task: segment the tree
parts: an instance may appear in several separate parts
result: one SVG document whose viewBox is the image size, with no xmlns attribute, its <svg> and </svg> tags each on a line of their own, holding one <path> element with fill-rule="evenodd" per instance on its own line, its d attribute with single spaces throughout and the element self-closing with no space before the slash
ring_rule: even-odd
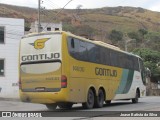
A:
<svg viewBox="0 0 160 120">
<path fill-rule="evenodd" d="M 131 39 L 137 39 L 135 40 L 140 41 L 140 37 L 137 32 L 129 32 L 128 35 Z"/>
<path fill-rule="evenodd" d="M 64 23 L 63 25 L 63 29 L 64 31 L 68 31 L 73 33 L 75 28 L 70 24 L 68 24 Z"/>
<path fill-rule="evenodd" d="M 138 31 L 143 37 L 144 39 L 144 35 L 145 35 L 149 32 L 147 30 L 143 29 L 139 29 Z"/>
<path fill-rule="evenodd" d="M 148 67 L 151 71 L 151 77 L 154 79 L 158 80 L 160 77 L 160 67 L 158 66 L 160 59 L 160 52 L 149 49 L 146 49 L 142 48 L 144 49 L 138 48 L 134 50 L 133 53 L 139 55 L 142 59 L 143 57 L 145 67 Z"/>
<path fill-rule="evenodd" d="M 146 41 L 149 41 L 147 42 L 146 42 L 146 46 L 151 49 L 158 51 L 160 51 L 160 33 L 158 32 L 150 32 L 146 35 L 145 36 Z"/>
<path fill-rule="evenodd" d="M 109 36 L 109 38 L 113 43 L 117 43 L 117 42 L 122 40 L 123 36 L 123 33 L 121 32 L 122 31 L 112 30 Z"/>
<path fill-rule="evenodd" d="M 143 42 L 146 34 L 148 33 L 148 31 L 144 29 L 139 29 L 139 30 L 135 32 L 136 31 L 132 32 L 129 32 L 128 35 L 131 39 L 136 39 L 137 42 Z"/>
</svg>

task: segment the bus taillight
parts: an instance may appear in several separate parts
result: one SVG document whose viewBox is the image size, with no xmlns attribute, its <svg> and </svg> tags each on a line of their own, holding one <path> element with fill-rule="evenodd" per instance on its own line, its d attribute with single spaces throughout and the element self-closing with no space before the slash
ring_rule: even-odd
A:
<svg viewBox="0 0 160 120">
<path fill-rule="evenodd" d="M 67 86 L 67 77 L 64 75 L 62 75 L 61 78 L 61 88 L 66 88 Z"/>
</svg>

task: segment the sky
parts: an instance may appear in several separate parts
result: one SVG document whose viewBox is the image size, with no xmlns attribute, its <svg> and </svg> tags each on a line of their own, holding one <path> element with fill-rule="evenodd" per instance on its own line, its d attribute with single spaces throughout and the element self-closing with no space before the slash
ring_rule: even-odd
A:
<svg viewBox="0 0 160 120">
<path fill-rule="evenodd" d="M 125 6 L 140 7 L 154 11 L 156 11 L 160 12 L 160 0 L 73 0 L 64 8 L 75 9 L 78 5 L 82 5 L 81 9 L 88 9 L 95 8 L 108 7 Z M 0 3 L 16 5 L 21 6 L 31 7 L 36 8 L 38 7 L 38 0 L 0 0 Z M 70 0 L 41 0 L 41 6 L 46 8 L 47 9 L 55 9 L 64 7 Z"/>
</svg>

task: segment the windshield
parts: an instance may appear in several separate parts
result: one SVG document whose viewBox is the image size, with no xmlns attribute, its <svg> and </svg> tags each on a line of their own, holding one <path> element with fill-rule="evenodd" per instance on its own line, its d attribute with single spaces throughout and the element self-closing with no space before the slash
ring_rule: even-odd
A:
<svg viewBox="0 0 160 120">
<path fill-rule="evenodd" d="M 20 59 L 21 71 L 25 73 L 30 73 L 37 74 L 46 73 L 58 70 L 60 68 L 61 56 L 61 43 L 62 35 L 60 34 L 54 34 L 50 35 L 46 35 L 36 36 L 25 38 L 21 40 L 20 53 Z"/>
</svg>

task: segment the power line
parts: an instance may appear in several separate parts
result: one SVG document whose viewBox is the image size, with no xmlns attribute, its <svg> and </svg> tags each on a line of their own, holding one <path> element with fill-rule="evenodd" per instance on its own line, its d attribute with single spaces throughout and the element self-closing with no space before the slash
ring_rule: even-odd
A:
<svg viewBox="0 0 160 120">
<path fill-rule="evenodd" d="M 8 31 L 7 29 L 7 33 L 5 29 L 5 32 L 4 30 L 0 30 L 1 31 L 5 33 L 6 34 L 16 35 L 20 35 L 21 37 L 21 34 L 15 34 L 18 30 L 18 29 L 14 31 L 9 30 L 11 31 Z M 24 34 L 24 32 L 17 32 L 20 33 Z M 20 31 L 20 30 L 19 29 L 19 31 Z M 1 33 L 0 32 L 0 34 L 1 34 Z"/>
<path fill-rule="evenodd" d="M 45 12 L 50 13 L 56 12 L 57 11 L 50 10 L 44 9 L 46 8 L 41 7 L 41 12 Z"/>
<path fill-rule="evenodd" d="M 12 39 L 16 39 L 18 38 L 7 37 L 6 38 Z M 20 39 L 22 38 L 21 36 Z"/>
<path fill-rule="evenodd" d="M 18 28 L 21 28 L 21 26 L 24 30 L 25 26 L 23 25 L 19 25 L 7 24 L 1 24 L 0 22 L 0 27 L 1 28 L 2 27 L 6 28 L 6 26 L 12 26 L 10 27 L 18 26 Z M 15 29 L 11 30 L 13 29 L 7 30 L 9 29 L 6 30 L 5 28 L 5 31 L 10 32 L 17 32 L 17 30 L 23 30 L 21 29 Z M 2 31 L 4 30 L 2 30 L 0 29 L 1 32 Z M 1 22 L 3 21 L 2 19 Z M 6 22 L 5 20 L 4 22 Z M 20 31 L 19 33 L 21 33 Z"/>
<path fill-rule="evenodd" d="M 14 39 L 19 39 L 20 37 L 20 40 L 23 36 L 15 38 L 6 36 L 5 38 Z M 1 45 L 1 44 L 0 43 L 0 45 Z"/>
<path fill-rule="evenodd" d="M 9 34 L 13 35 L 22 36 L 24 35 L 24 32 L 18 32 L 23 34 L 14 34 L 16 33 L 18 29 L 14 31 L 9 30 L 11 31 L 9 32 L 7 31 L 6 33 L 6 29 L 4 32 L 4 30 L 0 30 L 1 31 L 5 33 L 3 34 Z M 0 35 L 2 34 L 1 32 Z"/>
<path fill-rule="evenodd" d="M 120 4 L 121 3 L 122 3 L 127 0 L 123 0 L 115 4 L 115 6 Z"/>
<path fill-rule="evenodd" d="M 43 1 L 42 0 L 38 0 L 38 33 L 41 32 L 41 17 L 40 19 L 41 9 L 40 11 L 41 7 L 41 1 L 43 4 Z"/>
<path fill-rule="evenodd" d="M 61 7 L 49 0 L 45 2 L 49 2 L 49 6 L 53 7 L 54 6 L 58 7 L 56 8 L 61 8 Z M 50 5 L 54 5 L 52 6 Z"/>
<path fill-rule="evenodd" d="M 59 15 L 68 4 L 74 0 L 71 0 L 67 2 L 63 7 L 55 16 L 55 18 Z M 49 23 L 43 28 L 42 32 L 45 28 L 46 28 Z"/>
<path fill-rule="evenodd" d="M 17 25 L 9 24 L 1 24 L 0 22 L 0 26 L 3 25 L 15 26 L 16 26 L 25 27 L 21 25 Z"/>
<path fill-rule="evenodd" d="M 58 16 L 65 7 L 72 1 L 74 0 L 70 0 L 67 4 L 65 4 L 63 8 L 55 15 Z"/>
</svg>

